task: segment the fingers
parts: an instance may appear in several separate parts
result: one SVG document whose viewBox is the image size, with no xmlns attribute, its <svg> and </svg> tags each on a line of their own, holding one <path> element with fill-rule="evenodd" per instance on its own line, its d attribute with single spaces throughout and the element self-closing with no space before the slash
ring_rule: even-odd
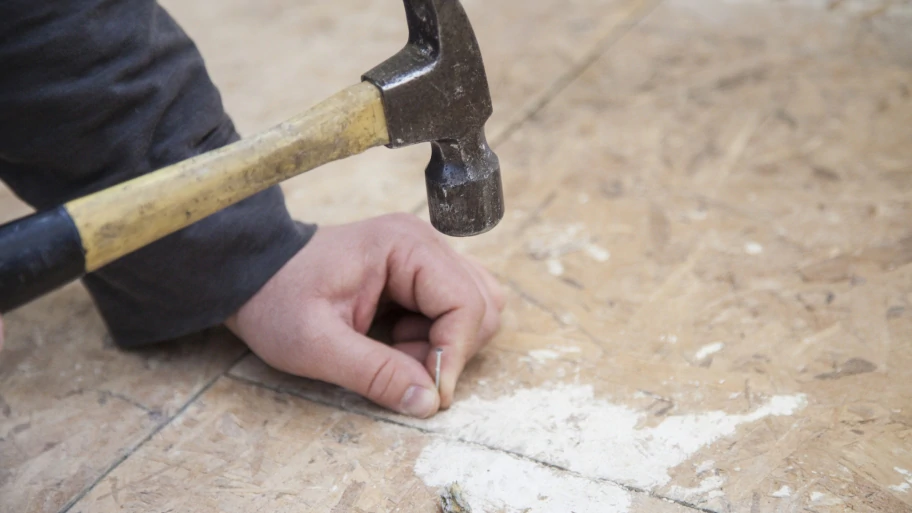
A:
<svg viewBox="0 0 912 513">
<path fill-rule="evenodd" d="M 425 316 L 417 315 L 406 315 L 398 320 L 391 331 L 391 338 L 393 343 L 421 341 L 427 342 L 429 339 L 432 321 Z"/>
<path fill-rule="evenodd" d="M 408 355 L 420 363 L 425 361 L 430 351 L 430 346 L 428 342 L 414 341 L 416 342 L 408 342 L 395 344 L 391 347 Z"/>
<path fill-rule="evenodd" d="M 391 251 L 388 266 L 387 290 L 392 300 L 433 320 L 427 337 L 432 348 L 443 348 L 440 379 L 440 404 L 444 409 L 452 403 L 456 383 L 466 364 L 498 329 L 500 321 L 499 317 L 503 302 L 503 295 L 498 286 L 488 285 L 497 281 L 476 264 L 468 262 L 436 237 L 429 225 L 415 223 L 409 236 L 398 241 Z M 397 327 L 399 340 L 418 339 L 427 325 L 417 320 L 410 320 Z M 435 354 L 429 353 L 424 361 L 426 370 L 432 374 L 436 361 Z"/>
<path fill-rule="evenodd" d="M 324 318 L 325 327 L 322 336 L 317 338 L 309 351 L 309 360 L 303 372 L 318 379 L 349 389 L 380 405 L 403 414 L 421 418 L 429 417 L 439 409 L 439 399 L 433 379 L 420 361 L 413 356 L 421 356 L 420 343 L 400 344 L 402 350 L 385 345 L 360 334 L 344 323 L 341 318 L 334 318 L 328 311 Z"/>
<path fill-rule="evenodd" d="M 476 285 L 481 292 L 485 300 L 485 314 L 478 335 L 478 346 L 475 350 L 480 350 L 496 333 L 499 329 L 500 325 L 500 313 L 502 308 L 494 297 L 496 291 L 488 285 L 484 276 L 481 274 L 483 270 L 468 260 L 464 260 L 463 265 L 475 281 Z"/>
<path fill-rule="evenodd" d="M 440 377 L 440 403 L 446 407 L 452 402 L 456 382 L 467 361 L 474 353 L 478 335 L 486 310 L 485 299 L 471 275 L 454 257 L 447 248 L 431 237 L 417 237 L 409 241 L 404 241 L 391 251 L 388 267 L 388 290 L 392 299 L 400 304 L 433 320 L 429 338 L 432 346 L 445 348 Z M 425 361 L 425 367 L 429 373 L 434 369 L 434 358 L 428 357 Z"/>
</svg>

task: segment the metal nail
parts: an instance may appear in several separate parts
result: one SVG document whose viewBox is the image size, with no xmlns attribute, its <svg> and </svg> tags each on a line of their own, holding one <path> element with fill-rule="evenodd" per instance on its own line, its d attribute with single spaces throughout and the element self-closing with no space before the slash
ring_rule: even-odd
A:
<svg viewBox="0 0 912 513">
<path fill-rule="evenodd" d="M 441 357 L 442 357 L 443 349 L 438 347 L 435 351 L 436 355 L 435 376 L 435 386 L 439 391 L 440 379 Z"/>
</svg>

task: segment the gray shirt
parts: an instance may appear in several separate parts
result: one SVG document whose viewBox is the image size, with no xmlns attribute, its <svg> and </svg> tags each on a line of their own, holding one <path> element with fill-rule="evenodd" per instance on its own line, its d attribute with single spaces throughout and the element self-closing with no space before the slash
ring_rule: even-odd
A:
<svg viewBox="0 0 912 513">
<path fill-rule="evenodd" d="M 239 138 L 194 43 L 154 0 L 0 0 L 0 178 L 22 199 L 39 211 L 233 142 Z M 307 242 L 317 228 L 292 221 L 280 190 L 276 186 L 125 257 L 85 277 L 83 281 L 118 345 L 135 346 L 171 339 L 220 324 L 248 300 Z"/>
</svg>

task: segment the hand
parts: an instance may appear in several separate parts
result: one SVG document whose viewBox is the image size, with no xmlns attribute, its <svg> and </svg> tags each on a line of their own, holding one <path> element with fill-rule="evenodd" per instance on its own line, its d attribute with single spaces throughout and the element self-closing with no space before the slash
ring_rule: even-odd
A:
<svg viewBox="0 0 912 513">
<path fill-rule="evenodd" d="M 505 300 L 501 287 L 484 268 L 453 251 L 430 225 L 410 215 L 397 214 L 346 225 L 320 228 L 306 247 L 290 260 L 226 325 L 269 365 L 286 372 L 339 385 L 394 411 L 424 419 L 451 404 L 457 381 L 466 364 L 497 332 Z M 365 336 L 379 309 L 391 301 L 413 313 L 400 319 L 392 328 L 392 347 Z M 439 395 L 433 379 L 436 358 L 433 348 L 443 348 Z"/>
</svg>

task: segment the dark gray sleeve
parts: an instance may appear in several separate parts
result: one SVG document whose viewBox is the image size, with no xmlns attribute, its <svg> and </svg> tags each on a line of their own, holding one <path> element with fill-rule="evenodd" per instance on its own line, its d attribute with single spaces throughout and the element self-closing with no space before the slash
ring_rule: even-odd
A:
<svg viewBox="0 0 912 513">
<path fill-rule="evenodd" d="M 41 210 L 230 143 L 239 138 L 194 44 L 155 0 L 0 0 L 0 178 L 34 208 Z M 118 345 L 135 346 L 177 337 L 220 324 L 263 286 L 311 237 L 316 227 L 293 223 L 280 190 L 275 187 L 132 254 L 83 279 Z"/>
</svg>

